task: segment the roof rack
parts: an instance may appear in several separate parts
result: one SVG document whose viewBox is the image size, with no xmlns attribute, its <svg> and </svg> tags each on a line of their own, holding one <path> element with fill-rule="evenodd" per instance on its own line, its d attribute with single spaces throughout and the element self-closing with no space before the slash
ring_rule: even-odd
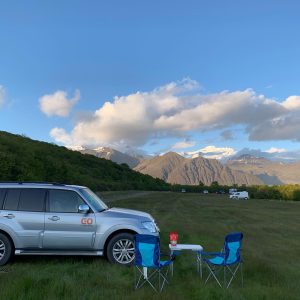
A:
<svg viewBox="0 0 300 300">
<path fill-rule="evenodd" d="M 35 181 L 37 182 L 31 181 L 22 182 L 24 181 L 17 182 L 11 181 L 0 181 L 0 184 L 21 184 L 19 185 L 26 184 L 46 184 L 60 186 L 65 186 L 65 184 L 54 182 L 49 182 Z"/>
</svg>

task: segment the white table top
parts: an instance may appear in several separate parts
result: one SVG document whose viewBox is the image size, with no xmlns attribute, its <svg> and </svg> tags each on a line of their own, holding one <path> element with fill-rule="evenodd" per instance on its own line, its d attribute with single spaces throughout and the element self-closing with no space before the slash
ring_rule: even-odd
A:
<svg viewBox="0 0 300 300">
<path fill-rule="evenodd" d="M 194 251 L 203 251 L 203 247 L 201 245 L 189 244 L 178 244 L 175 246 L 171 246 L 173 245 L 169 244 L 169 247 L 171 251 L 189 250 Z"/>
</svg>

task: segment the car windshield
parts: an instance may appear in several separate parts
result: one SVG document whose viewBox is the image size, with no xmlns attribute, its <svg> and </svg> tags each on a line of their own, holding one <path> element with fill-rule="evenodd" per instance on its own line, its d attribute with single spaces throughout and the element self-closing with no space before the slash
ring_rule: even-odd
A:
<svg viewBox="0 0 300 300">
<path fill-rule="evenodd" d="M 87 188 L 83 188 L 85 189 L 81 189 L 80 191 L 85 197 L 91 205 L 95 208 L 97 212 L 100 212 L 109 208 L 108 207 L 94 192 Z"/>
</svg>

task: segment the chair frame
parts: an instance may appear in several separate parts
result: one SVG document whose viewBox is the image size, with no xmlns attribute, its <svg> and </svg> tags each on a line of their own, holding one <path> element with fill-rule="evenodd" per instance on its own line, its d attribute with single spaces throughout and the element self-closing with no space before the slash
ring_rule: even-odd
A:
<svg viewBox="0 0 300 300">
<path fill-rule="evenodd" d="M 139 289 L 140 288 L 146 283 L 147 283 L 157 292 L 162 292 L 163 289 L 166 283 L 169 284 L 169 282 L 167 278 L 169 273 L 170 265 L 167 267 L 165 272 L 160 268 L 155 269 L 153 268 L 135 266 L 135 286 L 134 284 L 135 289 Z M 154 276 L 158 276 L 158 287 L 155 287 L 155 284 L 150 281 L 150 279 L 156 277 Z M 151 270 L 153 271 L 149 274 L 147 272 Z"/>
<path fill-rule="evenodd" d="M 208 276 L 206 279 L 204 284 L 208 284 L 206 283 L 212 278 L 214 278 L 217 282 L 220 287 L 228 289 L 231 284 L 233 280 L 236 276 L 239 269 L 240 269 L 241 283 L 243 287 L 244 282 L 243 275 L 243 261 L 241 257 L 240 257 L 239 261 L 231 264 L 226 264 L 226 258 L 225 245 L 221 250 L 221 252 L 214 252 L 202 253 L 202 255 L 207 256 L 213 256 L 217 255 L 222 256 L 224 257 L 224 261 L 223 264 L 217 265 L 219 264 L 214 264 L 210 262 L 206 259 L 204 259 L 204 262 L 209 272 Z M 217 275 L 219 273 L 223 270 L 223 285 Z M 229 279 L 228 281 L 227 277 L 227 273 L 229 273 Z M 242 250 L 240 246 L 238 251 L 240 252 Z"/>
<path fill-rule="evenodd" d="M 170 255 L 164 254 L 160 252 L 158 260 L 159 263 L 161 260 L 161 256 L 165 256 L 169 257 L 170 262 L 171 261 L 169 265 L 164 266 L 150 267 L 146 267 L 140 266 L 135 264 L 134 273 L 135 273 L 134 288 L 137 289 L 141 288 L 143 286 L 147 283 L 157 292 L 162 292 L 163 289 L 166 284 L 169 284 L 168 277 L 169 272 L 174 259 L 175 259 L 175 255 Z M 157 283 L 158 286 L 152 281 L 150 280 L 156 278 L 154 277 L 158 277 Z M 158 237 L 158 243 L 160 249 L 159 239 Z"/>
</svg>

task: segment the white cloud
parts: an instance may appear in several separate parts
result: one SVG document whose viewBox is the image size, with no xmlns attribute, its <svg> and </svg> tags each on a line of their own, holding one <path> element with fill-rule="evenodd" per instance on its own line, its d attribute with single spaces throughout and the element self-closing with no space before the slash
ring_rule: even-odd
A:
<svg viewBox="0 0 300 300">
<path fill-rule="evenodd" d="M 191 141 L 186 140 L 179 142 L 178 142 L 174 144 L 171 148 L 174 149 L 180 149 L 189 148 L 195 145 L 195 141 Z"/>
<path fill-rule="evenodd" d="M 271 148 L 265 151 L 266 152 L 271 154 L 276 153 L 282 153 L 287 152 L 287 150 L 283 148 L 281 148 L 271 147 Z"/>
<path fill-rule="evenodd" d="M 285 109 L 278 102 L 265 98 L 264 96 L 258 95 L 251 89 L 243 91 L 230 92 L 226 91 L 216 94 L 204 95 L 206 96 L 198 95 L 198 103 L 193 107 L 189 108 L 185 108 L 172 115 L 163 115 L 154 122 L 155 126 L 162 129 L 181 131 L 183 132 L 193 130 L 206 130 L 222 128 L 238 124 L 253 125 L 264 120 L 276 117 L 282 114 Z"/>
<path fill-rule="evenodd" d="M 191 134 L 196 131 L 201 132 L 217 129 L 227 130 L 237 125 L 243 128 L 251 140 L 292 139 L 300 139 L 300 116 L 299 112 L 300 104 L 300 97 L 292 96 L 281 102 L 270 99 L 256 93 L 251 88 L 243 91 L 224 91 L 212 94 L 201 94 L 198 83 L 190 79 L 186 79 L 178 82 L 173 82 L 148 92 L 138 92 L 124 96 L 115 97 L 112 101 L 107 101 L 87 118 L 78 119 L 70 133 L 58 128 L 51 132 L 51 136 L 58 142 L 70 145 L 89 145 L 95 147 L 103 145 L 128 145 L 132 147 L 141 146 L 152 140 L 172 136 L 181 138 Z M 59 101 L 67 104 L 67 109 L 62 109 L 61 115 L 66 116 L 69 112 L 70 103 L 74 104 L 77 100 L 67 100 L 65 93 L 60 97 L 66 101 Z M 176 145 L 177 148 L 189 146 L 189 142 L 185 141 Z M 48 113 L 57 115 L 57 110 L 48 109 Z M 231 137 L 229 130 L 227 136 L 227 139 Z M 57 103 L 49 100 L 50 104 Z M 51 100 L 53 95 L 49 95 Z"/>
<path fill-rule="evenodd" d="M 300 96 L 291 96 L 286 99 L 286 100 L 282 102 L 282 105 L 289 110 L 291 110 L 300 109 Z"/>
<path fill-rule="evenodd" d="M 203 148 L 199 150 L 203 155 L 204 157 L 208 158 L 217 159 L 221 159 L 229 157 L 234 155 L 236 152 L 233 148 L 227 147 L 216 147 L 212 145 Z"/>
<path fill-rule="evenodd" d="M 266 158 L 275 161 L 287 162 L 300 160 L 300 150 L 298 149 L 290 150 L 281 148 L 271 147 L 270 149 L 262 151 L 263 150 L 258 149 L 254 149 L 244 148 L 236 153 L 235 157 L 238 157 L 245 154 L 248 154 L 252 156 Z"/>
<path fill-rule="evenodd" d="M 255 141 L 278 140 L 289 140 L 300 141 L 300 133 L 299 129 L 300 125 L 300 96 L 290 96 L 282 102 L 280 104 L 284 110 L 283 112 L 276 117 L 271 118 L 267 118 L 263 121 L 256 124 L 249 132 L 249 139 Z"/>
<path fill-rule="evenodd" d="M 227 147 L 217 147 L 213 145 L 210 145 L 205 147 L 198 150 L 192 151 L 179 152 L 179 154 L 187 158 L 195 158 L 200 156 L 203 157 L 211 159 L 217 159 L 221 160 L 227 158 L 228 158 L 236 154 L 236 152 L 233 148 Z"/>
<path fill-rule="evenodd" d="M 173 82 L 149 92 L 138 92 L 127 96 L 115 97 L 113 102 L 106 102 L 97 110 L 93 114 L 89 120 L 86 119 L 78 121 L 72 131 L 68 136 L 74 145 L 90 145 L 92 146 L 116 144 L 126 144 L 132 146 L 138 146 L 142 145 L 152 137 L 157 137 L 169 135 L 169 132 L 154 128 L 154 120 L 165 114 L 171 114 L 183 108 L 186 102 L 184 94 L 196 88 L 197 84 L 191 80 L 187 79 L 176 83 Z M 57 142 L 62 142 L 61 138 L 56 138 L 52 135 Z M 65 131 L 64 138 L 66 138 Z"/>
<path fill-rule="evenodd" d="M 74 145 L 72 139 L 68 133 L 62 128 L 53 128 L 50 132 L 50 136 L 55 139 L 58 143 L 61 143 L 65 145 Z"/>
<path fill-rule="evenodd" d="M 300 125 L 300 116 L 299 111 L 295 110 L 276 118 L 270 119 L 263 122 L 259 123 L 255 126 L 249 131 L 249 139 L 253 141 L 289 140 L 300 141 L 300 133 L 299 129 Z"/>
<path fill-rule="evenodd" d="M 5 91 L 4 87 L 0 85 L 0 108 L 3 104 L 4 106 L 5 98 Z"/>
<path fill-rule="evenodd" d="M 80 91 L 76 90 L 73 98 L 69 99 L 67 97 L 67 93 L 63 91 L 56 91 L 55 93 L 47 95 L 42 96 L 39 100 L 40 108 L 42 112 L 48 116 L 53 116 L 55 115 L 61 117 L 66 117 L 69 115 L 72 108 L 78 101 L 80 97 Z"/>
</svg>

